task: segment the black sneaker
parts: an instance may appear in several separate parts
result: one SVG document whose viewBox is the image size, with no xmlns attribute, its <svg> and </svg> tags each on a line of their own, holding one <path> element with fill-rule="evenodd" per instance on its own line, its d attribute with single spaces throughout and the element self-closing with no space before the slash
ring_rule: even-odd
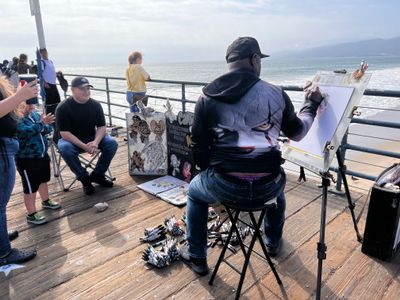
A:
<svg viewBox="0 0 400 300">
<path fill-rule="evenodd" d="M 82 178 L 81 181 L 83 188 L 84 193 L 87 195 L 92 195 L 95 191 L 95 189 L 91 183 L 91 180 L 89 176 Z"/>
<path fill-rule="evenodd" d="M 30 260 L 34 258 L 37 254 L 35 249 L 34 248 L 26 249 L 17 249 L 13 248 L 6 256 L 0 258 L 0 266 L 4 265 L 13 264 L 17 264 L 25 262 Z"/>
<path fill-rule="evenodd" d="M 282 246 L 282 240 L 279 241 L 277 246 L 270 246 L 266 244 L 266 248 L 269 256 L 274 257 L 278 256 L 279 252 L 280 253 Z"/>
<path fill-rule="evenodd" d="M 180 253 L 182 261 L 190 268 L 196 273 L 201 276 L 206 276 L 209 272 L 209 268 L 207 264 L 207 259 L 205 258 L 195 258 L 190 256 L 188 249 L 188 245 L 186 244 L 181 247 L 180 248 Z"/>
<path fill-rule="evenodd" d="M 90 181 L 94 183 L 96 183 L 103 187 L 113 187 L 113 182 L 105 177 L 105 175 L 97 174 L 99 173 L 92 172 L 90 175 Z"/>
</svg>

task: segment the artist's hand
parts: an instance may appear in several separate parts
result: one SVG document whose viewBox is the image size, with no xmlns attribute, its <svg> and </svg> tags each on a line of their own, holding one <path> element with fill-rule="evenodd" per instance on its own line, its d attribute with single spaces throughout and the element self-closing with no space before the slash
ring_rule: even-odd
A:
<svg viewBox="0 0 400 300">
<path fill-rule="evenodd" d="M 307 100 L 310 100 L 319 104 L 321 103 L 324 98 L 324 97 L 321 92 L 318 85 L 308 84 L 307 84 L 304 89 L 305 93 L 305 96 Z"/>
<path fill-rule="evenodd" d="M 55 116 L 52 114 L 50 113 L 46 115 L 44 114 L 41 115 L 41 120 L 44 124 L 48 125 L 49 124 L 54 123 L 55 119 Z"/>
<path fill-rule="evenodd" d="M 38 89 L 37 80 L 33 80 L 35 81 L 32 81 L 23 85 L 19 85 L 16 92 L 16 96 L 21 100 L 20 102 L 28 100 L 28 99 L 36 97 L 38 94 Z"/>
</svg>

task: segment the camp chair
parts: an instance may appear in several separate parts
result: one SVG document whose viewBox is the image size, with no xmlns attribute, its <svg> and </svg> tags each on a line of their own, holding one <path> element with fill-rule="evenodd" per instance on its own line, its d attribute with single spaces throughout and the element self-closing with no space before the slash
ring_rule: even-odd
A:
<svg viewBox="0 0 400 300">
<path fill-rule="evenodd" d="M 70 188 L 76 183 L 77 179 L 71 171 L 73 177 L 68 185 L 65 184 L 65 175 L 62 174 L 68 172 L 63 170 L 69 166 L 65 162 L 62 164 L 63 160 L 60 152 L 57 146 L 57 142 L 53 138 L 49 138 L 48 140 L 50 151 L 54 177 L 56 177 L 63 191 L 66 192 L 70 190 Z M 97 161 L 101 153 L 100 152 L 91 157 L 88 153 L 81 152 L 78 156 L 82 166 L 87 170 L 94 170 Z M 115 181 L 115 177 L 112 176 L 110 169 L 108 169 L 105 175 L 108 180 Z"/>
</svg>

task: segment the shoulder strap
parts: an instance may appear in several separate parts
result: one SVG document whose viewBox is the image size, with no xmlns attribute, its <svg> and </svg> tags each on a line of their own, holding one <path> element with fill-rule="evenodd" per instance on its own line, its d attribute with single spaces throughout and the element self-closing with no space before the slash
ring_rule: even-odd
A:
<svg viewBox="0 0 400 300">
<path fill-rule="evenodd" d="M 46 63 L 42 58 L 41 61 L 43 64 L 43 71 L 46 67 Z"/>
</svg>

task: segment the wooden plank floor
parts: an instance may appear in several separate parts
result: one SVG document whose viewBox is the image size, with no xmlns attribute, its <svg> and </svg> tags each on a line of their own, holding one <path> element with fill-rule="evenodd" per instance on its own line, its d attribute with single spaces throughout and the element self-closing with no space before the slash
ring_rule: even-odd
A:
<svg viewBox="0 0 400 300">
<path fill-rule="evenodd" d="M 149 269 L 140 258 L 146 246 L 138 241 L 145 227 L 151 227 L 162 223 L 165 217 L 173 215 L 180 217 L 185 209 L 175 207 L 138 189 L 136 184 L 150 179 L 146 177 L 130 177 L 128 173 L 126 143 L 119 137 L 120 146 L 111 168 L 116 179 L 114 189 L 97 188 L 93 196 L 84 196 L 79 183 L 68 192 L 62 192 L 54 177 L 49 185 L 52 199 L 60 201 L 62 205 L 61 211 L 44 211 L 50 223 L 42 226 L 32 227 L 26 223 L 22 194 L 22 187 L 18 178 L 8 208 L 9 229 L 18 229 L 21 235 L 12 245 L 18 247 L 37 246 L 39 256 L 25 264 L 24 268 L 12 271 L 8 277 L 0 272 L 0 299 L 225 299 L 233 298 L 239 277 L 226 264 L 222 264 L 213 287 L 208 285 L 209 276 L 199 278 L 180 261 L 163 270 Z M 275 261 L 284 286 L 279 287 L 265 262 L 254 254 L 242 290 L 242 299 L 315 299 L 316 273 L 317 269 L 316 244 L 319 238 L 321 192 L 314 181 L 298 184 L 295 176 L 289 174 L 286 190 L 287 204 L 283 252 Z M 328 200 L 326 241 L 328 247 L 327 258 L 324 262 L 322 298 L 327 299 L 398 299 L 400 292 L 399 274 L 400 270 L 400 261 L 398 257 L 390 263 L 371 258 L 361 253 L 361 245 L 357 242 L 350 215 L 344 198 L 329 193 Z M 221 248 L 216 247 L 209 250 L 209 265 L 213 267 Z M 110 205 L 104 213 L 96 213 L 92 206 L 96 203 L 105 201 Z M 233 265 L 241 266 L 242 257 L 240 252 L 234 255 L 230 253 L 228 259 Z M 367 195 L 353 191 L 353 198 L 362 204 Z M 360 221 L 361 233 L 364 229 L 365 216 Z"/>
</svg>

